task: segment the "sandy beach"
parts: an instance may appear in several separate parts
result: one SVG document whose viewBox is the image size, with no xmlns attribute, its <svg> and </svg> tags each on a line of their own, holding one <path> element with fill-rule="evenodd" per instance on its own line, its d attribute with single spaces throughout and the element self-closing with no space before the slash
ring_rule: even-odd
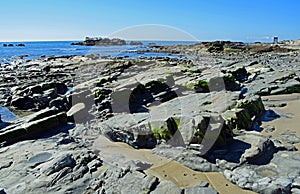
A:
<svg viewBox="0 0 300 194">
<path fill-rule="evenodd" d="M 127 144 L 119 142 L 113 142 L 109 140 L 103 136 L 99 136 L 95 141 L 93 145 L 93 149 L 97 151 L 103 160 L 108 163 L 123 167 L 125 166 L 126 162 L 137 160 L 152 164 L 144 173 L 155 176 L 162 180 L 170 180 L 175 183 L 178 187 L 183 188 L 194 187 L 198 185 L 203 181 L 208 182 L 209 186 L 217 190 L 220 194 L 241 193 L 256 193 L 251 191 L 241 189 L 227 180 L 221 173 L 215 172 L 198 172 L 190 169 L 175 161 L 153 154 L 152 154 L 151 150 L 143 149 L 135 149 L 131 147 Z"/>
<path fill-rule="evenodd" d="M 295 133 L 299 138 L 300 136 L 300 130 L 299 126 L 300 120 L 300 94 L 296 93 L 295 94 L 283 95 L 268 96 L 264 96 L 263 99 L 272 102 L 286 103 L 286 106 L 282 107 L 270 107 L 270 110 L 271 109 L 278 113 L 282 117 L 272 121 L 266 122 L 262 122 L 262 127 L 269 126 L 274 126 L 275 130 L 271 132 L 268 132 L 264 130 L 262 133 L 266 135 L 269 135 L 275 138 L 280 139 L 281 133 L 288 130 L 295 132 Z M 295 144 L 298 150 L 298 154 L 300 151 L 300 143 Z M 287 143 L 283 141 L 283 144 L 287 144 Z"/>
</svg>

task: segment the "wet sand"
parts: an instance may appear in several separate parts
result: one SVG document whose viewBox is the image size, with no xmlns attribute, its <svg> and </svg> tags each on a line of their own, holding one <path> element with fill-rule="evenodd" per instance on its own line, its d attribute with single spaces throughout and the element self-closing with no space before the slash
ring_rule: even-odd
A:
<svg viewBox="0 0 300 194">
<path fill-rule="evenodd" d="M 212 187 L 217 190 L 220 194 L 224 193 L 254 193 L 254 192 L 241 189 L 227 180 L 221 173 L 213 172 L 208 173 L 198 172 L 190 169 L 186 167 L 175 161 L 153 154 L 151 150 L 141 149 L 137 150 L 124 143 L 117 142 L 113 142 L 109 140 L 103 136 L 99 136 L 95 141 L 93 145 L 93 149 L 98 151 L 104 161 L 110 164 L 116 164 L 119 166 L 125 165 L 127 161 L 138 160 L 153 164 L 150 168 L 144 171 L 147 174 L 155 176 L 162 180 L 170 180 L 180 187 L 183 188 L 193 187 L 204 181 L 208 182 L 210 187 Z"/>
<path fill-rule="evenodd" d="M 276 119 L 272 121 L 262 123 L 262 127 L 268 126 L 274 126 L 275 130 L 272 132 L 267 132 L 263 130 L 262 133 L 267 135 L 271 135 L 273 137 L 277 139 L 280 139 L 280 133 L 285 132 L 283 131 L 289 130 L 294 131 L 297 136 L 300 137 L 300 126 L 299 128 L 300 120 L 300 94 L 291 94 L 289 95 L 284 95 L 266 96 L 261 98 L 265 100 L 266 100 L 286 103 L 287 105 L 283 107 L 273 107 L 269 108 L 271 109 L 283 116 L 283 117 Z M 294 145 L 297 147 L 299 154 L 300 152 L 300 143 Z"/>
</svg>

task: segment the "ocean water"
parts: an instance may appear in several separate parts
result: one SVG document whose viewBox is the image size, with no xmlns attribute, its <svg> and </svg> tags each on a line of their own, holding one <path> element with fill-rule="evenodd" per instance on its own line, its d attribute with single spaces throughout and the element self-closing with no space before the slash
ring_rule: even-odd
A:
<svg viewBox="0 0 300 194">
<path fill-rule="evenodd" d="M 9 122 L 14 120 L 17 119 L 16 115 L 13 115 L 15 114 L 11 112 L 8 108 L 4 107 L 1 107 L 0 105 L 0 110 L 1 120 L 4 122 Z"/>
<path fill-rule="evenodd" d="M 94 47 L 86 46 L 71 45 L 72 42 L 80 42 L 78 41 L 46 41 L 42 42 L 0 42 L 0 65 L 6 63 L 10 64 L 13 61 L 19 59 L 29 60 L 36 59 L 41 57 L 75 55 L 81 55 L 94 53 L 99 54 L 102 56 L 118 57 L 122 57 L 126 56 L 130 58 L 147 57 L 181 57 L 177 55 L 170 55 L 166 53 L 157 53 L 149 52 L 141 53 L 131 52 L 129 51 L 147 49 L 148 43 L 154 43 L 157 45 L 176 45 L 180 44 L 187 45 L 198 43 L 197 42 L 187 41 L 142 41 L 143 46 L 132 46 L 128 45 L 122 46 L 98 46 Z M 8 109 L 0 106 L 0 114 L 3 122 L 9 122 L 18 118 Z M 25 47 L 3 47 L 3 44 L 11 44 L 15 45 L 21 43 L 25 44 Z"/>
<path fill-rule="evenodd" d="M 43 42 L 0 42 L 0 63 L 9 63 L 14 60 L 21 58 L 26 59 L 36 59 L 43 56 L 54 56 L 77 55 L 81 55 L 94 53 L 99 54 L 102 56 L 118 57 L 122 57 L 126 56 L 134 58 L 142 56 L 147 57 L 155 57 L 159 56 L 163 57 L 168 56 L 168 54 L 162 53 L 135 53 L 129 51 L 136 50 L 146 49 L 149 43 L 154 43 L 157 45 L 171 45 L 184 44 L 188 45 L 197 43 L 196 42 L 190 41 L 142 41 L 143 46 L 132 46 L 128 45 L 124 46 L 98 46 L 94 47 L 86 46 L 71 45 L 72 42 L 80 42 L 78 41 L 45 41 Z M 3 47 L 3 44 L 11 44 L 15 45 L 21 43 L 25 44 L 25 47 Z M 170 57 L 176 57 L 175 55 Z"/>
</svg>

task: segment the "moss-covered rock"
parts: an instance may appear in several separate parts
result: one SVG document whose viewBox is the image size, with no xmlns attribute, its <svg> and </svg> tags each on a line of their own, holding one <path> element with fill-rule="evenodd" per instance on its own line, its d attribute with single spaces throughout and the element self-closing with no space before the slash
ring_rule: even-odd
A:
<svg viewBox="0 0 300 194">
<path fill-rule="evenodd" d="M 106 134 L 115 141 L 121 141 L 139 147 L 149 147 L 150 142 L 156 142 L 152 140 L 154 139 L 157 141 L 161 140 L 166 141 L 169 145 L 180 146 L 185 146 L 191 144 L 201 144 L 204 139 L 213 144 L 208 146 L 205 143 L 204 147 L 209 147 L 209 150 L 213 145 L 221 146 L 231 142 L 233 135 L 232 130 L 220 116 L 225 111 L 232 108 L 236 105 L 236 101 L 239 97 L 239 92 L 232 92 L 222 91 L 220 92 L 213 92 L 209 94 L 201 93 L 193 94 L 186 96 L 182 96 L 161 104 L 155 108 L 150 110 L 150 113 L 118 114 L 101 123 L 99 127 L 104 134 Z M 211 129 L 221 129 L 215 131 Z M 210 109 L 210 112 L 205 111 Z"/>
<path fill-rule="evenodd" d="M 300 93 L 300 83 L 298 84 L 297 84 L 290 86 L 286 88 L 287 93 L 290 93 L 288 94 L 293 93 Z"/>
<path fill-rule="evenodd" d="M 249 113 L 244 109 L 239 108 L 237 109 L 232 109 L 225 112 L 222 115 L 225 121 L 227 126 L 232 129 L 251 129 L 253 124 Z"/>
<path fill-rule="evenodd" d="M 206 50 L 209 52 L 219 52 L 224 51 L 224 48 L 222 44 L 215 44 L 211 46 Z"/>
<path fill-rule="evenodd" d="M 189 82 L 185 84 L 184 87 L 188 88 L 186 89 L 194 90 L 195 83 L 193 82 Z"/>
<path fill-rule="evenodd" d="M 294 82 L 290 82 L 283 85 L 279 88 L 272 90 L 271 90 L 270 94 L 273 95 L 283 94 L 300 93 L 300 82 L 296 81 L 292 81 Z"/>
<path fill-rule="evenodd" d="M 225 89 L 229 91 L 239 91 L 240 89 L 240 85 L 236 82 L 236 78 L 231 74 L 226 74 L 223 78 L 225 86 Z"/>
<path fill-rule="evenodd" d="M 150 122 L 151 129 L 154 136 L 157 140 L 162 140 L 162 139 L 167 141 L 170 140 L 175 133 L 178 129 L 178 123 L 179 121 L 177 119 L 177 123 L 175 119 L 171 117 L 164 121 L 154 121 Z"/>
<path fill-rule="evenodd" d="M 100 103 L 104 100 L 109 97 L 109 96 L 112 92 L 112 90 L 110 89 L 102 88 L 98 88 L 93 91 L 93 92 L 95 96 L 95 104 L 99 104 Z"/>
<path fill-rule="evenodd" d="M 188 143 L 194 143 L 201 144 L 202 141 L 204 137 L 209 124 L 209 120 L 207 118 L 203 117 L 201 118 L 203 118 L 200 123 L 199 122 L 196 126 L 196 129 L 192 140 Z"/>
<path fill-rule="evenodd" d="M 237 104 L 236 107 L 238 108 L 242 108 L 246 110 L 252 118 L 253 116 L 257 117 L 261 116 L 265 111 L 265 109 L 261 99 L 260 96 L 254 95 L 256 96 L 249 96 L 244 99 L 240 100 Z"/>
<path fill-rule="evenodd" d="M 198 74 L 202 73 L 202 69 L 190 69 L 186 71 L 192 74 Z"/>
<path fill-rule="evenodd" d="M 194 84 L 194 88 L 196 92 L 200 93 L 204 93 L 209 92 L 209 86 L 207 81 L 205 80 L 200 80 Z"/>
<path fill-rule="evenodd" d="M 187 117 L 185 116 L 181 117 L 179 116 L 171 117 L 164 121 L 157 121 L 151 122 L 151 129 L 155 138 L 158 140 L 163 140 L 178 143 L 174 145 L 182 145 L 179 143 L 184 143 L 185 145 L 194 144 L 199 144 L 203 143 L 203 140 L 211 142 L 211 146 L 215 145 L 218 146 L 226 145 L 232 138 L 232 132 L 224 122 L 217 123 L 217 124 L 221 133 L 217 134 L 216 131 L 211 130 L 216 126 L 216 122 L 212 116 L 207 116 L 203 117 L 199 115 L 194 117 Z M 180 136 L 177 135 L 180 134 Z"/>
<path fill-rule="evenodd" d="M 212 116 L 204 117 L 204 123 L 202 123 L 202 126 L 198 126 L 197 130 L 195 134 L 196 138 L 197 136 L 197 142 L 194 143 L 202 144 L 207 147 L 212 146 L 210 147 L 216 146 L 218 147 L 226 145 L 231 142 L 233 138 L 233 134 L 232 131 L 227 125 L 222 118 L 218 115 L 210 115 Z"/>
<path fill-rule="evenodd" d="M 240 90 L 240 86 L 236 81 L 233 75 L 229 74 L 225 74 L 227 75 L 219 76 L 214 76 L 207 80 L 200 80 L 194 83 L 190 83 L 185 86 L 188 88 L 192 88 L 193 85 L 195 90 L 198 93 L 207 93 L 213 91 L 218 91 L 225 90 L 232 91 L 236 91 Z"/>
</svg>

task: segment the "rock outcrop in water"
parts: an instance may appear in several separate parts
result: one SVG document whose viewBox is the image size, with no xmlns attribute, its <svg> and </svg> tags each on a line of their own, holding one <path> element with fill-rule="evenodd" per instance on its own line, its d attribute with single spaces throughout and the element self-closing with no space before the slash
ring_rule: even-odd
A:
<svg viewBox="0 0 300 194">
<path fill-rule="evenodd" d="M 0 182 L 5 191 L 9 193 L 31 192 L 38 193 L 91 193 L 136 192 L 161 193 L 168 190 L 172 193 L 216 193 L 219 188 L 234 193 L 229 184 L 207 178 L 205 172 L 220 172 L 230 181 L 242 188 L 261 193 L 299 193 L 300 155 L 296 150 L 300 139 L 292 129 L 284 131 L 279 138 L 266 136 L 258 130 L 261 121 L 269 117 L 273 119 L 281 117 L 269 108 L 286 105 L 263 100 L 261 96 L 282 94 L 299 93 L 299 51 L 283 47 L 279 49 L 255 45 L 246 45 L 242 43 L 217 42 L 185 46 L 177 46 L 163 47 L 163 52 L 190 54 L 196 59 L 180 58 L 164 58 L 137 60 L 125 59 L 101 59 L 96 55 L 55 57 L 24 62 L 4 69 L 0 73 L 0 105 L 9 107 L 17 113 L 31 111 L 36 112 L 6 123 L 0 130 Z M 202 175 L 202 179 L 196 179 L 197 172 Z M 167 169 L 176 164 L 176 169 Z M 146 148 L 147 151 L 140 150 L 135 148 Z M 276 128 L 268 127 L 271 132 Z M 165 159 L 167 163 L 159 163 Z M 114 142 L 109 142 L 106 137 Z M 256 49 L 246 49 L 252 47 Z"/>
<path fill-rule="evenodd" d="M 15 45 L 11 44 L 3 44 L 3 47 L 13 47 Z"/>
<path fill-rule="evenodd" d="M 86 37 L 86 38 L 83 42 L 71 43 L 71 45 L 89 46 L 119 46 L 126 45 L 126 41 L 118 38 L 111 38 L 113 39 L 105 38 L 94 38 Z"/>
<path fill-rule="evenodd" d="M 132 41 L 128 44 L 131 45 L 142 45 L 144 44 L 140 41 Z"/>
<path fill-rule="evenodd" d="M 14 46 L 18 47 L 25 47 L 25 44 L 21 43 L 19 43 Z M 11 44 L 3 44 L 3 47 L 13 47 L 14 45 L 10 43 Z"/>
</svg>

